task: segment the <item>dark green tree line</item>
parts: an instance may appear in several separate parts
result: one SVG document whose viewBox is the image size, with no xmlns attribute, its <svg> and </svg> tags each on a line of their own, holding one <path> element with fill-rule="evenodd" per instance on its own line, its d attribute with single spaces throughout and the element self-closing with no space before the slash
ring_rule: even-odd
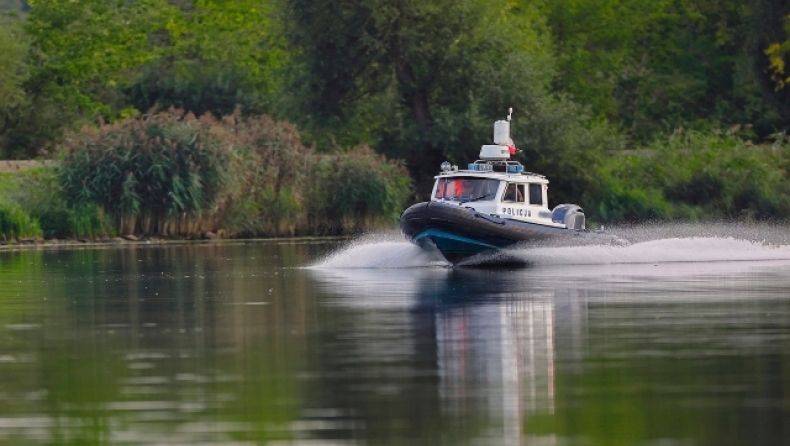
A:
<svg viewBox="0 0 790 446">
<path fill-rule="evenodd" d="M 445 160 L 461 165 L 476 157 L 480 145 L 490 142 L 493 121 L 504 117 L 509 106 L 514 108 L 513 135 L 526 168 L 554 177 L 551 201 L 584 199 L 592 202 L 635 203 L 640 185 L 629 181 L 610 156 L 624 149 L 663 147 L 681 129 L 714 135 L 722 129 L 741 128 L 732 151 L 770 143 L 790 126 L 790 59 L 790 4 L 781 0 L 509 0 L 427 1 L 365 0 L 242 0 L 230 3 L 217 0 L 75 0 L 30 0 L 30 11 L 3 19 L 0 34 L 0 110 L 0 151 L 4 157 L 33 157 L 60 142 L 65 131 L 101 119 L 110 121 L 175 106 L 201 114 L 227 115 L 240 106 L 244 115 L 266 114 L 295 123 L 308 144 L 327 154 L 365 143 L 387 157 L 405 160 L 420 196 L 426 192 L 439 163 Z M 651 183 L 658 201 L 686 195 Z M 2 10 L 22 9 L 27 3 L 5 1 Z M 738 212 L 722 204 L 730 216 Z"/>
<path fill-rule="evenodd" d="M 367 131 L 356 136 L 368 139 L 386 155 L 405 158 L 421 192 L 425 191 L 439 164 L 446 159 L 459 165 L 475 158 L 481 144 L 490 143 L 493 121 L 504 117 L 509 106 L 517 109 L 513 132 L 525 152 L 523 159 L 536 169 L 548 169 L 563 174 L 593 165 L 603 138 L 587 120 L 585 110 L 550 90 L 555 68 L 544 24 L 536 9 L 507 2 L 407 2 L 380 0 L 374 2 L 293 0 L 288 3 L 292 41 L 300 53 L 306 79 L 302 84 L 304 102 L 301 107 L 305 122 L 317 134 L 338 134 L 337 139 L 348 138 L 348 131 L 362 125 Z M 560 198 L 582 192 L 589 184 L 582 174 L 557 189 Z"/>
<path fill-rule="evenodd" d="M 18 23 L 5 22 L 0 29 L 0 52 L 3 56 L 0 60 L 0 133 L 9 125 L 8 121 L 12 120 L 16 110 L 24 106 L 26 97 L 23 85 L 28 75 L 29 67 L 26 61 L 26 53 L 27 47 Z"/>
<path fill-rule="evenodd" d="M 278 72 L 288 58 L 275 31 L 277 14 L 272 3 L 253 0 L 232 3 L 204 0 L 190 1 L 172 4 L 164 0 L 114 1 L 81 0 L 77 1 L 35 0 L 30 2 L 32 8 L 22 24 L 24 28 L 23 38 L 1 38 L 17 45 L 28 41 L 29 47 L 9 54 L 28 72 L 21 86 L 30 108 L 16 111 L 14 125 L 0 130 L 0 147 L 7 157 L 34 157 L 47 143 L 56 142 L 66 128 L 76 129 L 84 122 L 95 121 L 100 117 L 109 120 L 135 115 L 153 107 L 181 106 L 197 112 L 211 111 L 218 116 L 232 112 L 238 104 L 258 113 L 265 112 L 264 106 L 271 108 L 274 96 L 282 91 L 281 77 Z M 2 88 L 14 88 L 15 82 L 2 80 Z"/>
<path fill-rule="evenodd" d="M 786 2 L 775 0 L 753 0 L 745 2 L 729 0 L 651 0 L 647 1 L 611 0 L 602 2 L 585 0 L 562 0 L 555 2 L 546 2 L 542 7 L 552 34 L 559 65 L 557 88 L 570 94 L 579 101 L 590 105 L 596 113 L 618 124 L 641 144 L 680 127 L 706 129 L 751 123 L 758 134 L 764 137 L 788 126 L 789 121 L 783 94 L 772 82 L 768 52 L 788 37 L 783 25 L 790 9 Z M 776 62 L 785 54 L 781 51 L 773 51 Z"/>
<path fill-rule="evenodd" d="M 271 1 L 249 0 L 229 2 L 214 0 L 177 2 L 170 11 L 167 26 L 148 36 L 159 51 L 159 57 L 142 67 L 136 80 L 124 90 L 131 104 L 138 110 L 146 110 L 154 105 L 163 108 L 175 106 L 187 109 L 199 114 L 211 112 L 218 116 L 232 113 L 237 106 L 241 106 L 243 112 L 252 114 L 271 113 L 276 106 L 277 97 L 283 90 L 283 71 L 289 59 L 282 36 L 277 4 Z"/>
<path fill-rule="evenodd" d="M 750 48 L 755 54 L 756 66 L 761 68 L 760 84 L 765 96 L 772 106 L 776 108 L 782 123 L 776 130 L 787 131 L 790 126 L 790 90 L 786 85 L 789 71 L 783 68 L 790 64 L 790 4 L 777 0 L 755 0 L 757 5 L 753 19 L 753 31 L 749 42 Z"/>
<path fill-rule="evenodd" d="M 65 121 L 116 117 L 142 112 L 154 105 L 228 114 L 239 104 L 248 113 L 271 113 L 293 119 L 324 145 L 376 144 L 382 151 L 424 163 L 421 152 L 434 159 L 455 155 L 461 137 L 481 136 L 483 118 L 499 117 L 509 105 L 523 112 L 531 100 L 561 93 L 590 108 L 592 117 L 606 119 L 642 143 L 681 126 L 699 128 L 752 123 L 761 136 L 786 127 L 788 119 L 784 64 L 788 45 L 787 17 L 790 7 L 780 0 L 647 0 L 590 0 L 466 2 L 398 2 L 385 0 L 325 2 L 248 0 L 230 3 L 209 0 L 117 2 L 34 0 L 23 34 L 8 37 L 11 27 L 6 20 L 2 40 L 14 42 L 6 60 L 22 68 L 26 80 L 5 78 L 0 89 L 23 91 L 36 113 L 17 108 L 14 126 L 29 132 L 31 119 L 41 124 L 48 115 L 57 114 Z M 4 152 L 37 154 L 32 147 L 57 137 L 57 132 L 41 131 L 41 137 L 9 138 L 5 129 Z M 25 2 L 5 2 L 5 9 L 24 8 Z"/>
</svg>

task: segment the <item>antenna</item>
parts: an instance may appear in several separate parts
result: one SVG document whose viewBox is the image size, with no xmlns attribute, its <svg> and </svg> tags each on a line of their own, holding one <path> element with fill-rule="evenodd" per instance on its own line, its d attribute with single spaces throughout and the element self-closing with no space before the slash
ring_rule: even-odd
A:
<svg viewBox="0 0 790 446">
<path fill-rule="evenodd" d="M 508 112 L 507 121 L 511 121 L 511 117 L 513 110 L 512 106 L 511 108 L 508 109 Z"/>
</svg>

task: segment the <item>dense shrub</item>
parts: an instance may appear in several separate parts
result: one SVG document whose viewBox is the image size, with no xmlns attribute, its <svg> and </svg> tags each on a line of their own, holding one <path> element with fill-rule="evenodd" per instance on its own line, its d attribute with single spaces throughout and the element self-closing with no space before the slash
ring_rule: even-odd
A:
<svg viewBox="0 0 790 446">
<path fill-rule="evenodd" d="M 40 210 L 36 215 L 45 238 L 68 238 L 91 239 L 108 238 L 116 236 L 115 223 L 111 217 L 105 213 L 101 207 L 95 204 L 84 204 L 73 207 L 59 206 Z"/>
<path fill-rule="evenodd" d="M 411 191 L 408 174 L 400 162 L 390 161 L 366 147 L 360 147 L 338 154 L 319 154 L 303 145 L 300 136 L 293 125 L 263 117 L 240 120 L 233 126 L 242 167 L 240 173 L 242 193 L 229 222 L 231 231 L 254 236 L 267 235 L 334 234 L 395 223 L 397 214 L 402 210 Z"/>
<path fill-rule="evenodd" d="M 405 206 L 411 188 L 411 184 L 405 166 L 401 163 L 388 161 L 383 156 L 376 154 L 367 146 L 361 146 L 341 155 L 324 156 L 315 164 L 312 191 L 310 198 L 311 206 L 311 220 L 325 233 L 334 233 L 394 223 Z"/>
<path fill-rule="evenodd" d="M 198 120 L 194 115 L 175 110 L 153 113 L 97 128 L 86 128 L 66 142 L 60 172 L 60 179 L 67 202 L 72 206 L 99 205 L 116 219 L 120 232 L 171 235 L 185 235 L 215 229 L 221 222 L 223 200 L 230 178 L 232 151 L 222 138 L 221 125 L 209 115 Z"/>
<path fill-rule="evenodd" d="M 94 203 L 82 204 L 71 206 L 66 202 L 56 169 L 51 167 L 30 170 L 17 172 L 12 175 L 17 185 L 17 190 L 9 196 L 29 213 L 31 217 L 37 220 L 45 238 L 102 238 L 111 237 L 116 234 L 114 221 L 100 206 Z"/>
<path fill-rule="evenodd" d="M 66 210 L 66 220 L 68 224 L 68 229 L 70 234 L 78 238 L 102 238 L 116 236 L 113 220 L 104 212 L 103 208 L 93 203 L 79 205 Z"/>
<path fill-rule="evenodd" d="M 659 219 L 787 219 L 790 215 L 790 179 L 787 174 L 787 163 L 790 147 L 784 140 L 774 144 L 754 145 L 737 133 L 707 133 L 678 131 L 664 139 L 657 140 L 641 153 L 615 156 L 601 172 L 602 190 L 586 198 L 598 204 L 590 213 L 593 219 L 604 221 Z"/>
<path fill-rule="evenodd" d="M 233 207 L 228 225 L 231 232 L 252 236 L 273 235 L 290 235 L 309 232 L 306 226 L 306 216 L 301 212 L 306 195 L 303 190 L 313 154 L 302 143 L 300 135 L 294 126 L 286 122 L 277 122 L 267 116 L 244 118 L 233 116 L 227 123 L 231 125 L 235 151 L 239 155 L 237 200 Z"/>
<path fill-rule="evenodd" d="M 632 222 L 650 220 L 660 220 L 668 218 L 671 213 L 671 206 L 661 195 L 659 191 L 624 187 L 620 184 L 607 184 L 596 198 L 594 206 L 585 206 L 588 215 L 592 216 L 595 221 L 606 222 Z"/>
</svg>

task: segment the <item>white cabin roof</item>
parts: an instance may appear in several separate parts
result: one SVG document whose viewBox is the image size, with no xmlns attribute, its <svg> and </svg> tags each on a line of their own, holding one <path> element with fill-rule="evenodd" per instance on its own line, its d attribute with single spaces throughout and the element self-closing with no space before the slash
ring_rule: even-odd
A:
<svg viewBox="0 0 790 446">
<path fill-rule="evenodd" d="M 458 169 L 441 172 L 433 178 L 435 179 L 444 178 L 460 177 L 487 178 L 510 182 L 523 183 L 531 183 L 548 184 L 549 180 L 543 175 L 531 172 L 524 171 L 518 172 L 505 172 L 489 170 L 485 171 L 464 169 Z M 509 161 L 506 165 L 515 166 L 519 166 L 523 168 L 520 163 Z M 478 161 L 478 163 L 486 163 L 483 161 Z"/>
</svg>

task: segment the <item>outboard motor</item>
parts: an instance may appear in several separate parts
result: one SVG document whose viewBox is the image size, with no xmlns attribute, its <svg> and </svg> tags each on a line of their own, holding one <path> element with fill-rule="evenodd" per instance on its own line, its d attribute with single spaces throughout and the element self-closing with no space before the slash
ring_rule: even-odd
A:
<svg viewBox="0 0 790 446">
<path fill-rule="evenodd" d="M 562 204 L 555 207 L 552 211 L 552 222 L 565 224 L 568 229 L 582 230 L 585 229 L 585 217 L 583 209 L 579 206 L 574 204 Z"/>
</svg>

